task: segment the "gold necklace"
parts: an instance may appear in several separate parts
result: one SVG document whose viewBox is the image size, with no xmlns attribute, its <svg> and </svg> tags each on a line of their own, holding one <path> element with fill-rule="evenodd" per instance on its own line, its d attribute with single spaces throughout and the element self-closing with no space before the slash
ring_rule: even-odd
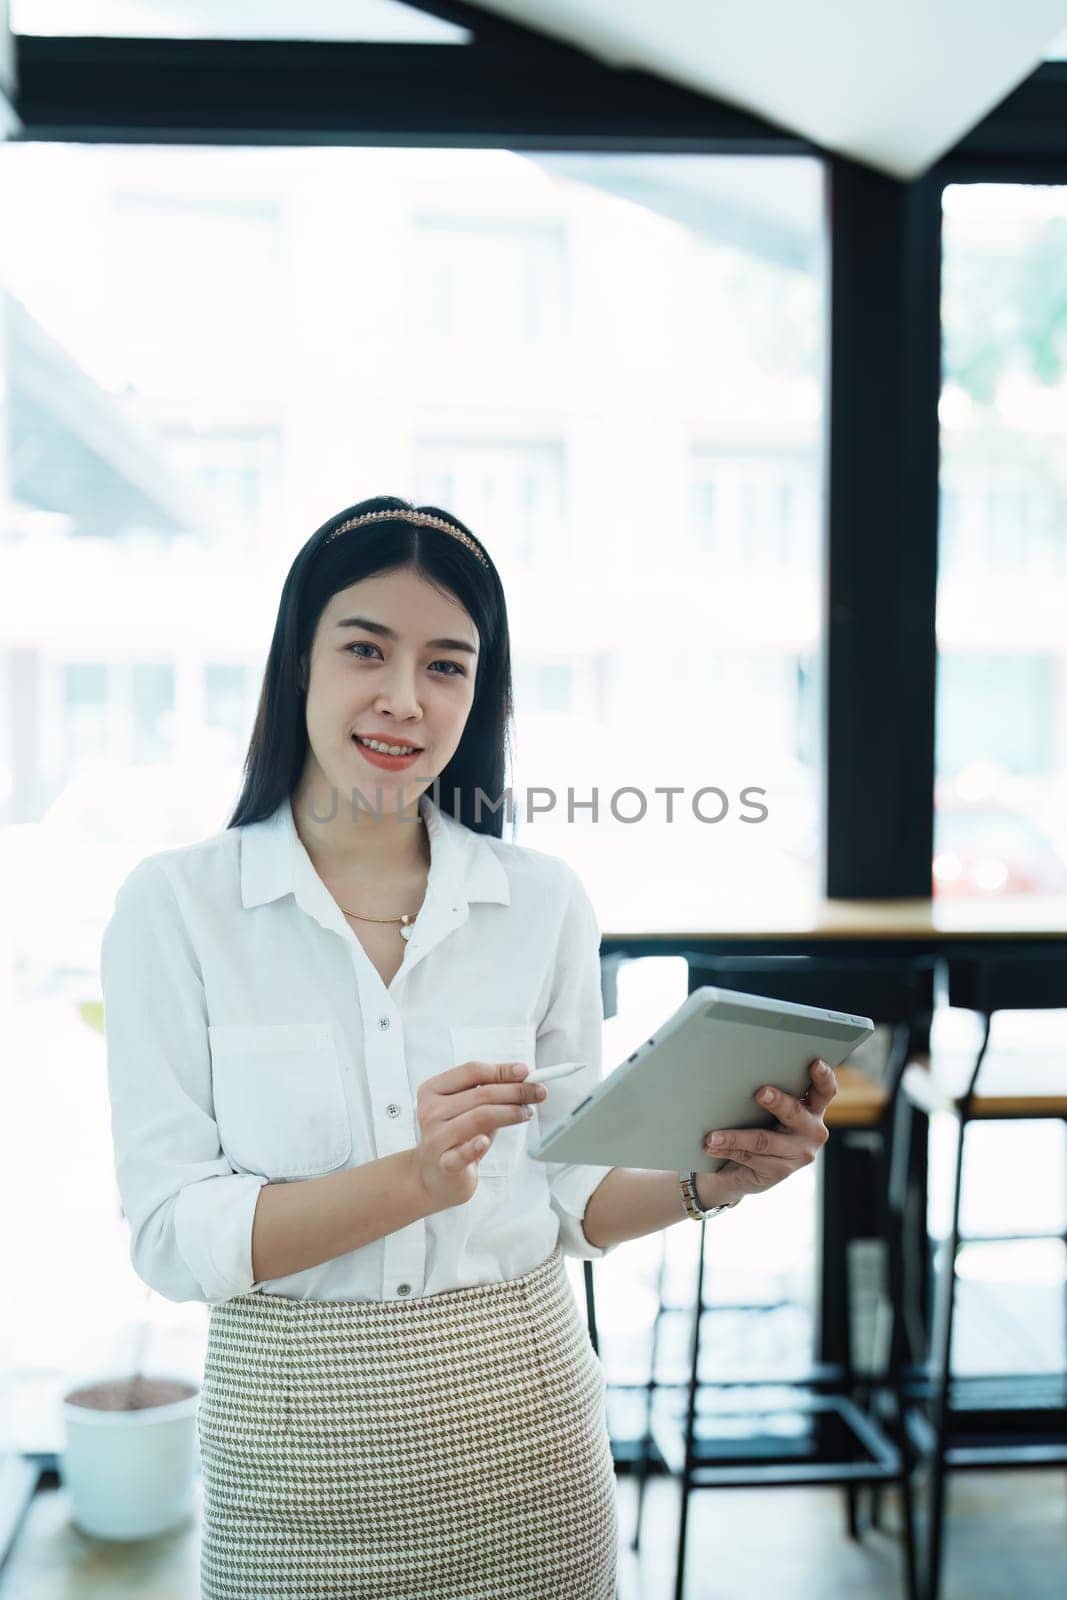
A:
<svg viewBox="0 0 1067 1600">
<path fill-rule="evenodd" d="M 406 940 L 410 939 L 414 927 L 410 925 L 412 919 L 418 913 L 404 914 L 399 918 L 372 918 L 351 912 L 342 907 L 343 914 L 357 919 L 378 923 L 401 923 L 399 930 L 402 938 Z"/>
<path fill-rule="evenodd" d="M 353 918 L 382 924 L 391 923 L 400 923 L 400 936 L 406 941 L 410 939 L 413 931 L 412 920 L 418 913 L 403 914 L 398 918 L 371 918 L 349 911 L 342 907 L 344 914 Z"/>
</svg>

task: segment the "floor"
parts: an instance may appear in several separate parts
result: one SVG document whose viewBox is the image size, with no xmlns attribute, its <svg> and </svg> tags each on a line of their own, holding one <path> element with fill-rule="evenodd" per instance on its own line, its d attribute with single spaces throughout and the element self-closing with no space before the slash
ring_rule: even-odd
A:
<svg viewBox="0 0 1067 1600">
<path fill-rule="evenodd" d="M 868 1531 L 858 1545 L 847 1541 L 841 1495 L 833 1489 L 711 1492 L 698 1495 L 691 1506 L 686 1600 L 730 1600 L 749 1591 L 796 1600 L 894 1600 L 902 1594 L 893 1502 L 886 1503 L 886 1531 Z M 1062 1472 L 962 1474 L 950 1483 L 950 1530 L 942 1600 L 1062 1600 L 1067 1562 L 1067 1486 Z M 0 1583 L 1 1600 L 197 1600 L 200 1502 L 187 1525 L 156 1539 L 127 1544 L 89 1539 L 71 1525 L 64 1489 L 39 1492 Z M 636 1488 L 627 1476 L 618 1477 L 621 1540 L 618 1600 L 672 1600 L 678 1505 L 677 1486 L 664 1476 L 649 1480 L 640 1557 L 630 1551 Z"/>
</svg>

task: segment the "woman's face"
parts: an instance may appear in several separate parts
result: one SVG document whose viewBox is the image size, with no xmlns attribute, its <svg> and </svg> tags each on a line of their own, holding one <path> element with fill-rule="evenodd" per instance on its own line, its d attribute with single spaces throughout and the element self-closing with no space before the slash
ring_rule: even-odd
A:
<svg viewBox="0 0 1067 1600">
<path fill-rule="evenodd" d="M 312 642 L 306 701 L 306 718 L 311 751 L 328 784 L 338 789 L 342 805 L 350 805 L 356 789 L 367 806 L 389 816 L 410 808 L 447 765 L 458 747 L 473 701 L 480 637 L 466 609 L 405 567 L 369 577 L 334 594 L 322 613 Z M 381 763 L 354 740 L 357 734 L 421 747 L 414 760 Z"/>
</svg>

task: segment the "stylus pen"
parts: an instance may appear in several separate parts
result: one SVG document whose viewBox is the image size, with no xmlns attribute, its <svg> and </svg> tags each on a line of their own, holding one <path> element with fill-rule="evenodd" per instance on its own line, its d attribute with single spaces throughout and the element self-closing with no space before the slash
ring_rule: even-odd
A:
<svg viewBox="0 0 1067 1600">
<path fill-rule="evenodd" d="M 570 1075 L 582 1069 L 587 1064 L 583 1062 L 566 1062 L 550 1067 L 532 1070 L 523 1081 L 527 1083 L 544 1083 Z"/>
</svg>

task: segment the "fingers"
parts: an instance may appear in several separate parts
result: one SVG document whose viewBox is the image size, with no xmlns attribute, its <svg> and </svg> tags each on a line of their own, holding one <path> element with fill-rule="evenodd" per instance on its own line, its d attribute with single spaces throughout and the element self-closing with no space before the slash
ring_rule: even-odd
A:
<svg viewBox="0 0 1067 1600">
<path fill-rule="evenodd" d="M 440 1164 L 445 1171 L 455 1171 L 472 1160 L 483 1157 L 492 1140 L 502 1128 L 529 1120 L 533 1115 L 531 1107 L 510 1104 L 480 1107 L 444 1124 L 438 1124 L 436 1138 L 452 1141 L 439 1158 Z M 485 1140 L 484 1148 L 479 1142 Z"/>
<path fill-rule="evenodd" d="M 491 1141 L 487 1135 L 477 1135 L 461 1145 L 452 1147 L 443 1154 L 439 1163 L 442 1169 L 448 1172 L 457 1172 L 464 1167 L 480 1160 L 489 1148 Z"/>
<path fill-rule="evenodd" d="M 773 1114 L 785 1132 L 761 1129 L 714 1130 L 705 1137 L 704 1147 L 707 1154 L 743 1162 L 758 1158 L 772 1163 L 779 1160 L 790 1163 L 795 1161 L 798 1147 L 795 1133 L 802 1132 L 805 1140 L 819 1147 L 827 1141 L 829 1135 L 821 1114 L 837 1093 L 837 1083 L 832 1071 L 825 1062 L 817 1061 L 810 1064 L 811 1085 L 803 1101 L 773 1086 L 766 1086 L 754 1096 L 760 1106 Z M 814 1159 L 813 1153 L 809 1153 L 808 1160 Z"/>
<path fill-rule="evenodd" d="M 795 1139 L 790 1135 L 777 1133 L 764 1129 L 719 1130 L 705 1136 L 704 1146 L 706 1154 L 734 1159 L 747 1159 L 754 1156 L 774 1160 L 793 1160 L 796 1151 Z"/>
<path fill-rule="evenodd" d="M 501 1128 L 530 1120 L 533 1115 L 533 1107 L 527 1104 L 500 1103 L 475 1107 L 455 1120 L 456 1126 L 454 1131 L 468 1137 L 484 1134 L 493 1135 Z M 459 1128 L 458 1123 L 463 1122 L 463 1129 Z"/>
<path fill-rule="evenodd" d="M 519 1081 L 525 1077 L 530 1069 L 527 1063 L 488 1063 L 476 1061 L 468 1061 L 425 1081 L 424 1087 L 440 1094 L 449 1094 L 469 1089 L 482 1084 L 503 1084 Z"/>
<path fill-rule="evenodd" d="M 819 1116 L 837 1094 L 838 1088 L 836 1077 L 825 1061 L 818 1060 L 813 1062 L 810 1069 L 811 1085 L 805 1095 L 805 1103 L 807 1110 Z"/>
<path fill-rule="evenodd" d="M 524 1063 L 490 1063 L 471 1061 L 422 1082 L 418 1090 L 420 1128 L 424 1139 L 453 1140 L 437 1160 L 443 1172 L 456 1173 L 483 1157 L 500 1128 L 531 1119 L 534 1104 L 548 1097 L 544 1085 L 523 1082 L 530 1068 Z"/>
<path fill-rule="evenodd" d="M 454 1119 L 448 1119 L 449 1137 L 464 1135 L 459 1142 L 450 1146 L 440 1157 L 440 1164 L 445 1171 L 455 1171 L 484 1155 L 496 1133 L 503 1127 L 530 1120 L 533 1115 L 532 1106 L 511 1103 L 478 1106 Z M 542 1086 L 530 1085 L 531 1091 Z M 461 1130 L 458 1125 L 461 1120 L 464 1126 Z"/>
<path fill-rule="evenodd" d="M 810 1070 L 811 1084 L 802 1100 L 772 1086 L 766 1086 L 757 1093 L 756 1100 L 762 1108 L 771 1112 L 781 1122 L 788 1125 L 804 1125 L 807 1117 L 812 1116 L 819 1121 L 821 1114 L 837 1093 L 836 1078 L 824 1062 L 812 1062 Z"/>
<path fill-rule="evenodd" d="M 545 1085 L 522 1083 L 489 1084 L 480 1083 L 468 1090 L 443 1097 L 434 1110 L 434 1121 L 451 1121 L 464 1116 L 482 1107 L 497 1106 L 520 1107 L 540 1103 L 548 1096 Z"/>
</svg>

